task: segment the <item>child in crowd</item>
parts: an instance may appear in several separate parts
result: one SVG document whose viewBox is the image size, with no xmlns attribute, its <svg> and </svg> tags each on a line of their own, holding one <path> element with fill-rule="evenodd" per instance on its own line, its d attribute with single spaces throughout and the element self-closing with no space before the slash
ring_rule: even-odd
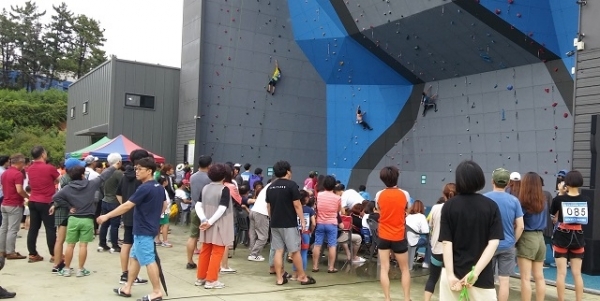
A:
<svg viewBox="0 0 600 301">
<path fill-rule="evenodd" d="M 171 200 L 167 192 L 166 187 L 169 183 L 169 182 L 165 175 L 159 175 L 158 183 L 165 187 L 165 192 L 166 200 L 165 198 L 166 209 L 163 213 L 160 218 L 160 233 L 156 236 L 155 243 L 156 246 L 160 246 L 168 248 L 173 247 L 168 241 L 169 224 L 170 212 L 170 208 Z M 162 242 L 160 238 L 161 233 L 162 235 Z"/>
<path fill-rule="evenodd" d="M 246 211 L 249 216 L 250 213 L 249 194 L 250 191 L 249 188 L 247 184 L 245 184 L 239 186 L 239 192 L 242 198 L 242 208 Z"/>
<path fill-rule="evenodd" d="M 65 277 L 71 276 L 73 270 L 70 266 L 73 256 L 75 244 L 79 242 L 79 268 L 76 275 L 78 277 L 88 276 L 92 273 L 83 267 L 87 257 L 87 245 L 94 240 L 94 222 L 97 203 L 96 193 L 101 186 L 121 165 L 121 156 L 118 154 L 110 154 L 108 158 L 112 164 L 110 168 L 105 169 L 101 175 L 95 179 L 89 180 L 85 177 L 85 168 L 81 166 L 74 167 L 69 170 L 68 174 L 72 181 L 56 193 L 53 197 L 53 202 L 59 206 L 72 208 L 68 221 L 66 237 L 67 247 L 64 260 L 65 264 L 64 268 L 57 273 Z"/>
<path fill-rule="evenodd" d="M 21 229 L 28 230 L 29 230 L 30 224 L 30 211 L 28 205 L 29 199 L 25 199 L 23 214 L 23 217 L 21 223 Z M 31 192 L 31 189 L 28 185 L 25 189 L 28 194 L 32 193 Z"/>
<path fill-rule="evenodd" d="M 316 222 L 315 213 L 314 209 L 308 205 L 309 200 L 310 196 L 308 192 L 304 190 L 300 190 L 300 200 L 302 205 L 303 211 L 303 216 L 306 222 L 306 227 L 302 230 L 299 225 L 301 236 L 301 255 L 302 259 L 303 269 L 306 270 L 307 263 L 308 259 L 308 252 L 310 245 L 310 237 L 316 226 Z M 292 280 L 297 280 L 297 272 L 295 266 L 293 266 Z M 301 225 L 300 220 L 298 220 L 298 224 Z"/>
</svg>

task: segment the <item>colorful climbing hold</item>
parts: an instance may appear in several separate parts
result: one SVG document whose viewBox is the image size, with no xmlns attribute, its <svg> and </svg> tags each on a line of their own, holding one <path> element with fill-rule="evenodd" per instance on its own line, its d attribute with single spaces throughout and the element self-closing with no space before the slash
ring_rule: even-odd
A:
<svg viewBox="0 0 600 301">
<path fill-rule="evenodd" d="M 501 10 L 499 9 L 495 9 L 495 13 L 496 15 L 500 15 L 501 14 Z"/>
<path fill-rule="evenodd" d="M 512 89 L 513 91 L 513 86 L 512 85 L 508 85 L 507 88 L 507 90 L 511 91 Z"/>
<path fill-rule="evenodd" d="M 563 115 L 564 118 L 568 118 L 569 114 L 570 113 L 565 112 Z"/>
</svg>

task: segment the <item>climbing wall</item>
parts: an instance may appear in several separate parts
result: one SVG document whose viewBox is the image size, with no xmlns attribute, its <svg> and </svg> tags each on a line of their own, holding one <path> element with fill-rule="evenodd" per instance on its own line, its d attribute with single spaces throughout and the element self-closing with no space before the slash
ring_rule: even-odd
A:
<svg viewBox="0 0 600 301">
<path fill-rule="evenodd" d="M 430 206 L 438 199 L 445 183 L 454 182 L 454 168 L 463 160 L 472 159 L 479 163 L 489 179 L 493 170 L 500 167 L 523 174 L 530 171 L 537 172 L 544 177 L 548 189 L 552 190 L 555 172 L 562 169 L 569 169 L 572 157 L 573 119 L 547 67 L 541 63 L 439 81 L 426 83 L 425 88 L 431 85 L 433 94 L 438 94 L 438 113 L 430 109 L 423 118 L 421 108 L 411 130 L 388 151 L 368 177 L 368 186 L 375 191 L 382 187 L 378 172 L 383 166 L 396 165 L 401 171 L 401 186 Z M 489 182 L 486 189 L 492 189 Z"/>
<path fill-rule="evenodd" d="M 265 171 L 279 159 L 289 160 L 293 167 L 296 180 L 302 181 L 311 169 L 325 172 L 326 130 L 325 84 L 294 41 L 286 2 L 263 0 L 204 0 L 202 4 L 202 15 L 200 41 L 200 63 L 194 66 L 200 69 L 198 78 L 194 78 L 195 69 L 184 74 L 185 62 L 182 68 L 182 83 L 192 80 L 199 86 L 198 114 L 192 107 L 189 112 L 180 112 L 180 115 L 197 115 L 199 119 L 196 129 L 196 146 L 198 154 L 211 154 L 216 161 L 250 162 L 254 167 L 262 167 Z M 275 60 L 278 60 L 282 75 L 274 96 L 266 93 L 266 87 L 275 67 Z"/>
</svg>

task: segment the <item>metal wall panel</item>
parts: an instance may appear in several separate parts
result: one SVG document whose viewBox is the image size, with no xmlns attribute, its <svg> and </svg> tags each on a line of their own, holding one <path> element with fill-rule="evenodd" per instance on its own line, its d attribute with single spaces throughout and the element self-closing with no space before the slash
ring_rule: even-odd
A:
<svg viewBox="0 0 600 301">
<path fill-rule="evenodd" d="M 176 68 L 119 60 L 115 60 L 115 73 L 111 119 L 109 125 L 110 138 L 122 134 L 137 144 L 146 149 L 164 157 L 167 161 L 172 163 L 176 162 L 175 151 L 175 144 L 177 117 L 179 105 L 179 80 L 180 70 Z M 126 93 L 154 96 L 154 109 L 137 108 L 125 106 L 125 97 Z"/>
<path fill-rule="evenodd" d="M 200 39 L 202 31 L 202 1 L 198 0 L 184 0 L 183 19 L 181 69 L 181 80 L 178 86 L 179 90 L 179 99 L 178 122 L 176 132 L 175 150 L 177 163 L 183 162 L 187 160 L 184 156 L 184 146 L 188 144 L 190 140 L 194 140 L 196 132 L 196 121 L 195 117 L 198 111 L 198 103 L 200 83 Z"/>
<path fill-rule="evenodd" d="M 595 49 L 587 49 L 577 53 L 577 73 L 575 87 L 575 114 L 574 125 L 575 133 L 573 143 L 573 168 L 581 171 L 584 176 L 584 187 L 589 187 L 589 177 L 591 166 L 590 137 L 591 123 L 591 115 L 596 114 L 600 114 L 600 48 L 600 44 L 597 44 Z M 597 17 L 587 14 L 582 14 L 582 28 L 594 28 L 600 30 L 600 23 L 597 22 Z M 594 45 L 594 43 L 587 43 L 588 39 L 586 36 L 586 48 Z M 582 10 L 595 9 L 590 6 L 585 6 Z"/>
<path fill-rule="evenodd" d="M 89 73 L 80 78 L 69 87 L 68 95 L 67 120 L 67 136 L 66 151 L 68 152 L 77 150 L 90 145 L 92 142 L 91 136 L 76 136 L 75 133 L 93 127 L 102 125 L 109 122 L 109 105 L 111 101 L 111 85 L 113 61 L 109 60 Z M 88 102 L 88 113 L 84 114 L 82 110 L 84 102 Z M 75 114 L 74 118 L 70 118 L 70 109 L 75 106 Z"/>
</svg>

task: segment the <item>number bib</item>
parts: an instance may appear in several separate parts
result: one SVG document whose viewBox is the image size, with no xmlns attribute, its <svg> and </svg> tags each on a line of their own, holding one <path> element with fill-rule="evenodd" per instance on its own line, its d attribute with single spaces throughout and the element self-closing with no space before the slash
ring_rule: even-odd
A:
<svg viewBox="0 0 600 301">
<path fill-rule="evenodd" d="M 588 225 L 588 207 L 587 202 L 562 202 L 562 208 L 563 222 L 567 224 L 577 224 Z"/>
<path fill-rule="evenodd" d="M 299 219 L 297 218 L 298 225 L 298 229 L 304 232 L 308 231 L 310 228 L 310 214 L 308 213 L 304 213 L 303 215 L 305 222 L 306 227 L 305 229 L 301 229 L 301 224 Z"/>
</svg>

